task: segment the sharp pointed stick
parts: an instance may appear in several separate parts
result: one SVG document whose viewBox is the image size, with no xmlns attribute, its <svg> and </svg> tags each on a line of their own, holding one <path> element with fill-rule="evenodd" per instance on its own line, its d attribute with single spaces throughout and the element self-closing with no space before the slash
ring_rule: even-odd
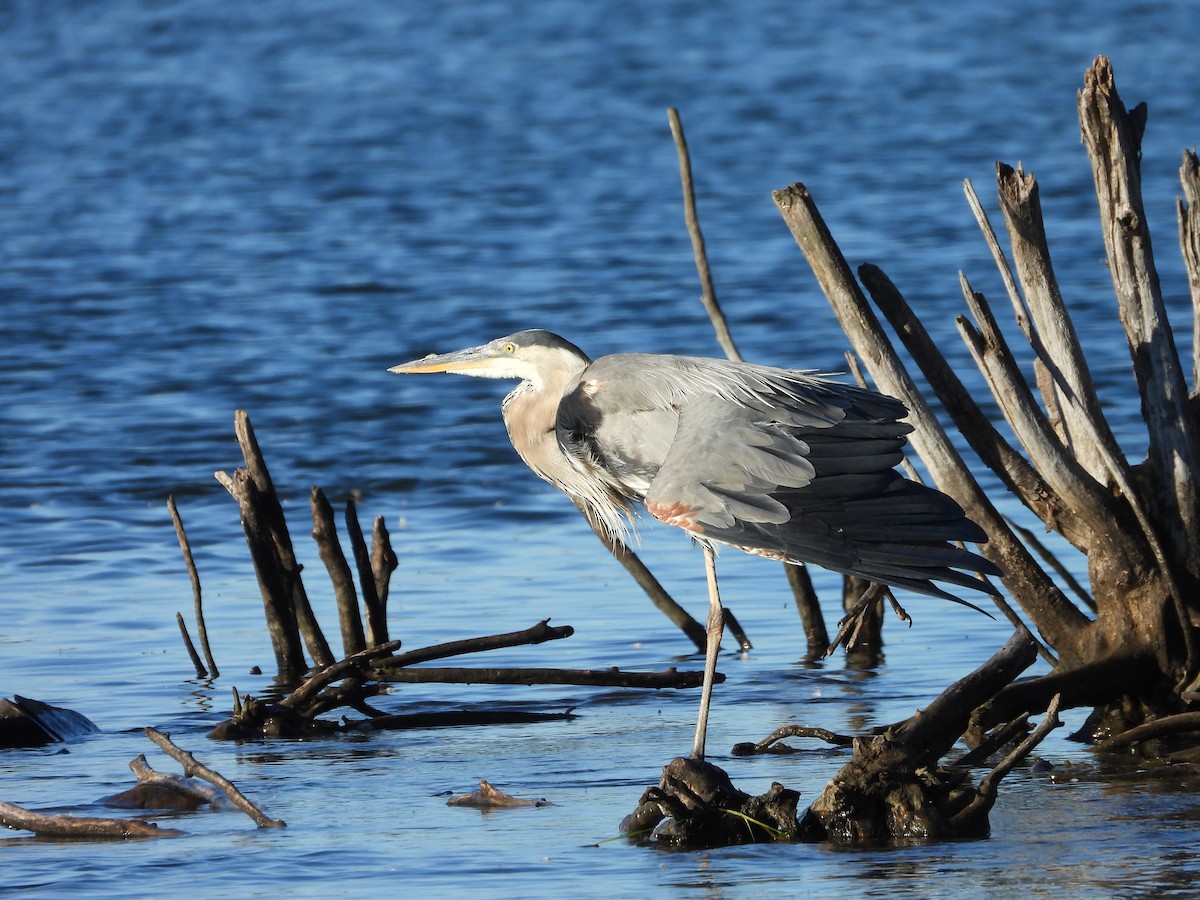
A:
<svg viewBox="0 0 1200 900">
<path fill-rule="evenodd" d="M 689 153 L 680 117 L 676 109 L 670 108 L 668 112 L 669 123 L 676 146 L 679 160 L 687 229 L 692 243 L 696 265 L 702 288 L 702 301 L 712 324 L 719 344 L 730 359 L 741 361 L 741 356 L 734 342 L 724 315 L 717 300 L 697 213 Z"/>
</svg>

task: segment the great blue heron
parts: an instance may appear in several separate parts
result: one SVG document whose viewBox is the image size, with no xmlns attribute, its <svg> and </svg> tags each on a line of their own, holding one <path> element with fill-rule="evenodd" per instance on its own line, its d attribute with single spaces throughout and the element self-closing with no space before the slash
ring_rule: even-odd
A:
<svg viewBox="0 0 1200 900">
<path fill-rule="evenodd" d="M 641 502 L 654 518 L 687 531 L 703 546 L 710 600 L 704 680 L 692 756 L 703 760 L 710 697 L 724 621 L 715 572 L 716 543 L 793 564 L 811 563 L 868 580 L 958 601 L 934 581 L 995 593 L 984 578 L 965 573 L 1000 574 L 994 565 L 951 541 L 986 542 L 986 535 L 950 497 L 897 473 L 910 425 L 902 421 L 908 409 L 894 398 L 801 372 L 724 360 L 636 353 L 611 355 L 592 361 L 577 346 L 548 331 L 530 329 L 456 352 L 430 356 L 390 368 L 393 373 L 446 372 L 521 382 L 502 402 L 503 416 L 513 447 L 535 474 L 566 493 L 617 541 L 625 540 L 634 502 Z"/>
</svg>

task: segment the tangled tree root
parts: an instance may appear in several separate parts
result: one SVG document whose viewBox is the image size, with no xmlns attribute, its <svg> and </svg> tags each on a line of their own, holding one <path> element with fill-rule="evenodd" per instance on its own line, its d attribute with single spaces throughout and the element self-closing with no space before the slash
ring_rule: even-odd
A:
<svg viewBox="0 0 1200 900">
<path fill-rule="evenodd" d="M 938 763 L 965 731 L 973 713 L 1034 660 L 1035 647 L 1027 637 L 1017 632 L 986 664 L 945 690 L 930 705 L 907 720 L 852 740 L 852 756 L 804 813 L 799 812 L 799 793 L 776 782 L 768 792 L 755 798 L 736 788 L 725 771 L 705 761 L 677 758 L 666 766 L 659 784 L 646 790 L 635 811 L 622 822 L 622 831 L 633 838 L 672 847 L 694 849 L 757 842 L 788 841 L 826 841 L 845 846 L 904 844 L 984 836 L 989 830 L 988 818 L 1001 779 L 1058 725 L 1056 697 L 1042 722 L 1027 734 L 1027 714 L 1000 725 L 982 738 L 976 749 L 949 766 Z M 815 737 L 844 746 L 846 739 L 817 728 L 783 728 L 759 744 L 739 745 L 739 755 L 778 751 L 774 743 L 783 736 Z M 1023 738 L 976 786 L 969 780 L 969 767 L 1017 737 Z"/>
</svg>

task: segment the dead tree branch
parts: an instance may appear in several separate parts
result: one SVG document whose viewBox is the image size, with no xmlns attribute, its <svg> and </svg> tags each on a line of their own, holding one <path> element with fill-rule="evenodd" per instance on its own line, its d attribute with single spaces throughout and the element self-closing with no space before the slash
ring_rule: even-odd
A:
<svg viewBox="0 0 1200 900">
<path fill-rule="evenodd" d="M 359 579 L 359 587 L 366 616 L 366 642 L 368 646 L 374 646 L 387 641 L 387 632 L 386 611 L 380 600 L 370 554 L 358 519 L 356 506 L 353 498 L 349 498 L 346 503 L 345 522 L 352 548 Z"/>
<path fill-rule="evenodd" d="M 695 261 L 702 289 L 701 299 L 715 331 L 718 342 L 728 357 L 735 360 L 742 360 L 730 332 L 723 312 L 717 300 L 702 234 L 697 213 L 690 158 L 682 123 L 677 110 L 671 107 L 668 111 L 669 122 L 678 153 L 683 194 L 686 226 L 692 243 Z"/>
<path fill-rule="evenodd" d="M 174 525 L 192 587 L 194 600 L 194 611 L 198 633 L 207 666 L 206 672 L 197 662 L 194 647 L 190 650 L 193 660 L 197 667 L 197 675 L 201 677 L 208 675 L 213 678 L 219 677 L 219 672 L 212 654 L 203 613 L 201 584 L 184 526 L 173 496 L 169 496 L 167 502 L 168 509 Z M 186 631 L 180 616 L 180 627 Z"/>
<path fill-rule="evenodd" d="M 649 689 L 684 689 L 700 687 L 704 673 L 697 671 L 679 672 L 672 668 L 661 672 L 629 672 L 616 669 L 590 670 L 544 668 L 464 668 L 415 667 L 383 670 L 375 669 L 378 680 L 384 682 L 483 684 L 560 684 Z M 717 672 L 714 682 L 722 683 L 725 677 Z"/>
<path fill-rule="evenodd" d="M 260 508 L 259 516 L 274 546 L 274 558 L 277 562 L 283 584 L 287 590 L 296 625 L 303 637 L 314 665 L 321 666 L 333 663 L 334 657 L 314 615 L 306 593 L 301 575 L 302 568 L 297 561 L 285 518 L 248 415 L 244 409 L 235 412 L 235 429 L 246 467 L 257 488 Z"/>
<path fill-rule="evenodd" d="M 287 824 L 281 820 L 271 819 L 239 791 L 233 783 L 223 776 L 196 760 L 190 752 L 182 750 L 170 740 L 170 736 L 148 727 L 142 730 L 148 738 L 182 766 L 186 775 L 199 778 L 212 784 L 221 790 L 235 806 L 253 819 L 258 827 L 283 827 Z"/>
<path fill-rule="evenodd" d="M 289 574 L 298 577 L 298 571 L 285 565 L 278 557 L 277 546 L 265 521 L 260 492 L 248 469 L 238 468 L 232 477 L 224 472 L 215 473 L 217 478 L 238 502 L 243 527 L 263 599 L 267 623 L 279 673 L 284 678 L 299 679 L 306 669 L 295 615 L 292 604 L 293 589 L 285 579 Z"/>
<path fill-rule="evenodd" d="M 1200 390 L 1200 160 L 1194 150 L 1184 152 L 1179 174 L 1183 196 L 1177 200 L 1177 212 L 1181 249 L 1187 273 L 1193 312 L 1193 376 L 1192 391 L 1194 397 Z"/>
<path fill-rule="evenodd" d="M 0 825 L 17 831 L 29 831 L 42 836 L 77 838 L 107 838 L 120 839 L 154 837 L 180 837 L 184 832 L 173 829 L 161 829 L 156 824 L 140 820 L 130 820 L 43 814 L 10 803 L 0 802 Z"/>
<path fill-rule="evenodd" d="M 366 642 L 353 577 L 337 536 L 332 507 L 320 487 L 312 487 L 310 500 L 313 522 L 312 538 L 316 541 L 321 558 L 327 569 L 334 589 L 344 652 L 347 657 L 365 650 Z"/>
</svg>

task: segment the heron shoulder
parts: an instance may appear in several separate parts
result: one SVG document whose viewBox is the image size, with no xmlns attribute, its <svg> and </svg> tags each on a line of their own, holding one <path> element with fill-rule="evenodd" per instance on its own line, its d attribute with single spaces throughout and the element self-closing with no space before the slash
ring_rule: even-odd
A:
<svg viewBox="0 0 1200 900">
<path fill-rule="evenodd" d="M 728 360 L 686 356 L 630 353 L 604 356 L 591 363 L 567 393 L 578 392 L 599 408 L 678 409 L 697 399 L 717 398 L 737 407 L 778 414 L 785 425 L 822 427 L 847 420 L 893 422 L 907 417 L 907 407 L 896 398 L 820 376 L 809 370 L 792 370 Z"/>
</svg>

